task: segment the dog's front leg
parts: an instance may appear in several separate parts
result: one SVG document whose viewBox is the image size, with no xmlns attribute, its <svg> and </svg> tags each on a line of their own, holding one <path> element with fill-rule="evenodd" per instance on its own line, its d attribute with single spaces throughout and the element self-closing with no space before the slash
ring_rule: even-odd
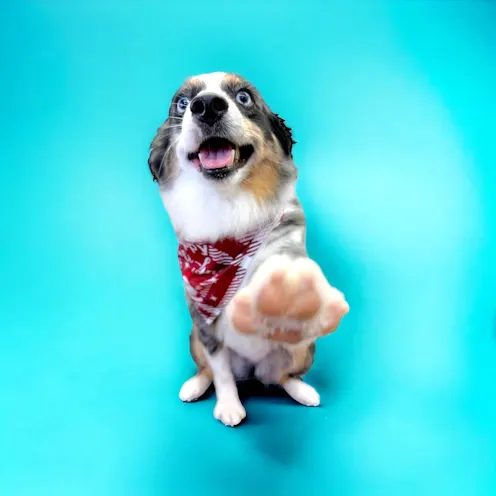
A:
<svg viewBox="0 0 496 496">
<path fill-rule="evenodd" d="M 194 389 L 194 394 L 188 395 L 195 399 L 209 387 L 209 378 L 213 380 L 217 401 L 214 410 L 214 417 L 226 425 L 232 427 L 238 425 L 246 416 L 246 412 L 240 401 L 234 375 L 232 371 L 229 349 L 224 345 L 217 335 L 216 326 L 207 324 L 193 304 L 191 300 L 188 300 L 188 306 L 197 331 L 197 338 L 201 344 L 208 367 L 208 374 L 202 376 L 196 376 L 185 383 L 182 390 L 186 387 L 186 394 L 190 389 Z M 200 377 L 203 383 L 198 384 Z M 194 388 L 190 385 L 192 380 Z M 185 394 L 181 396 L 189 396 Z"/>
<path fill-rule="evenodd" d="M 217 401 L 214 410 L 214 417 L 222 422 L 224 425 L 233 427 L 239 424 L 246 416 L 246 412 L 239 398 L 236 382 L 232 372 L 229 355 L 229 350 L 225 347 L 221 345 L 212 353 L 207 352 L 207 358 L 212 372 Z"/>
</svg>

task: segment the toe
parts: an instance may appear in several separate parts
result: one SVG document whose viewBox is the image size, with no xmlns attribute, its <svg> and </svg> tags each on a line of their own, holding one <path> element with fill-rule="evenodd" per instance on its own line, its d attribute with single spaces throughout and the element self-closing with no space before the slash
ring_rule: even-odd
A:
<svg viewBox="0 0 496 496">
<path fill-rule="evenodd" d="M 269 280 L 272 284 L 281 285 L 282 285 L 286 274 L 287 270 L 286 268 L 278 268 L 273 271 L 270 275 Z"/>
<path fill-rule="evenodd" d="M 296 344 L 302 341 L 303 335 L 300 330 L 294 330 L 276 329 L 270 336 L 271 340 L 276 342 L 290 344 Z"/>
<path fill-rule="evenodd" d="M 288 316 L 296 318 L 304 319 L 315 314 L 320 303 L 316 292 L 313 288 L 313 276 L 309 273 L 304 273 L 297 267 L 287 267 L 276 269 L 269 277 L 266 283 L 261 289 L 257 301 L 257 310 L 262 314 L 269 317 L 275 317 Z"/>
<path fill-rule="evenodd" d="M 335 331 L 339 325 L 342 319 L 349 311 L 349 306 L 345 299 L 342 296 L 326 304 L 323 312 L 321 320 L 322 330 L 321 335 L 325 336 Z"/>
<path fill-rule="evenodd" d="M 300 320 L 307 320 L 315 316 L 315 314 L 319 311 L 321 304 L 321 299 L 315 288 L 313 277 L 306 273 L 304 277 L 300 277 L 299 284 L 299 291 L 292 302 L 288 309 L 287 315 L 288 317 Z"/>
<path fill-rule="evenodd" d="M 251 303 L 251 296 L 247 293 L 241 293 L 234 299 L 233 303 L 232 322 L 235 328 L 240 332 L 246 334 L 253 334 L 257 331 L 254 320 Z"/>
<path fill-rule="evenodd" d="M 271 317 L 275 317 L 283 315 L 286 311 L 288 298 L 285 282 L 285 274 L 282 270 L 275 273 L 273 273 L 265 285 L 260 290 L 257 300 L 257 310 L 262 314 Z"/>
</svg>

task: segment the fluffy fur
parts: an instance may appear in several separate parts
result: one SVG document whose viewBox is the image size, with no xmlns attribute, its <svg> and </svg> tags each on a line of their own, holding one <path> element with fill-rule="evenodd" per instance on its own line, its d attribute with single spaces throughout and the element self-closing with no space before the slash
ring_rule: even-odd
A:
<svg viewBox="0 0 496 496">
<path fill-rule="evenodd" d="M 292 155 L 293 139 L 291 130 L 279 116 L 271 111 L 255 87 L 237 74 L 215 73 L 189 78 L 174 95 L 167 118 L 152 142 L 149 160 L 149 166 L 178 237 L 195 242 L 213 243 L 224 238 L 237 238 L 284 213 L 283 219 L 269 235 L 253 259 L 241 288 L 235 297 L 213 324 L 207 325 L 187 296 L 187 300 L 193 322 L 190 339 L 192 356 L 199 372 L 182 386 L 179 397 L 184 401 L 192 401 L 203 395 L 213 381 L 218 398 L 213 415 L 227 425 L 238 425 L 246 415 L 237 393 L 236 381 L 254 376 L 266 384 L 280 384 L 292 398 L 305 405 L 316 406 L 320 401 L 318 393 L 301 379 L 313 364 L 316 338 L 335 329 L 348 310 L 343 295 L 329 285 L 317 264 L 308 258 L 305 245 L 305 216 L 295 193 L 296 169 Z M 212 169 L 203 166 L 199 152 L 204 143 L 211 140 L 226 139 L 233 147 L 233 161 L 226 167 Z M 295 331 L 301 336 L 293 342 L 288 337 Z"/>
</svg>

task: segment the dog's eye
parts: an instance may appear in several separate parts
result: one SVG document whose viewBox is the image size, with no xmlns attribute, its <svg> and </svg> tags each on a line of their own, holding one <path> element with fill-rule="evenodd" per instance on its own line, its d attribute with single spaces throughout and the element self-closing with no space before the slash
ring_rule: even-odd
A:
<svg viewBox="0 0 496 496">
<path fill-rule="evenodd" d="M 250 95 L 247 91 L 241 90 L 236 95 L 236 101 L 241 104 L 241 105 L 246 106 L 250 105 L 252 103 L 252 99 Z"/>
<path fill-rule="evenodd" d="M 183 96 L 184 97 L 180 97 L 177 102 L 177 109 L 179 113 L 184 113 L 186 110 L 189 104 L 189 100 L 188 98 Z"/>
</svg>

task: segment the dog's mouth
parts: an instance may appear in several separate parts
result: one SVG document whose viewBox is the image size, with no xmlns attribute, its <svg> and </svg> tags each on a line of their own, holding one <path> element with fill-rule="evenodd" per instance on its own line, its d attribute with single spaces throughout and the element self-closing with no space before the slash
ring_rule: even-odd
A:
<svg viewBox="0 0 496 496">
<path fill-rule="evenodd" d="M 208 139 L 201 144 L 197 152 L 189 153 L 188 158 L 195 166 L 198 170 L 208 177 L 215 179 L 224 179 L 236 170 L 246 164 L 254 152 L 254 147 L 250 144 L 239 146 L 224 138 L 213 137 Z"/>
</svg>

